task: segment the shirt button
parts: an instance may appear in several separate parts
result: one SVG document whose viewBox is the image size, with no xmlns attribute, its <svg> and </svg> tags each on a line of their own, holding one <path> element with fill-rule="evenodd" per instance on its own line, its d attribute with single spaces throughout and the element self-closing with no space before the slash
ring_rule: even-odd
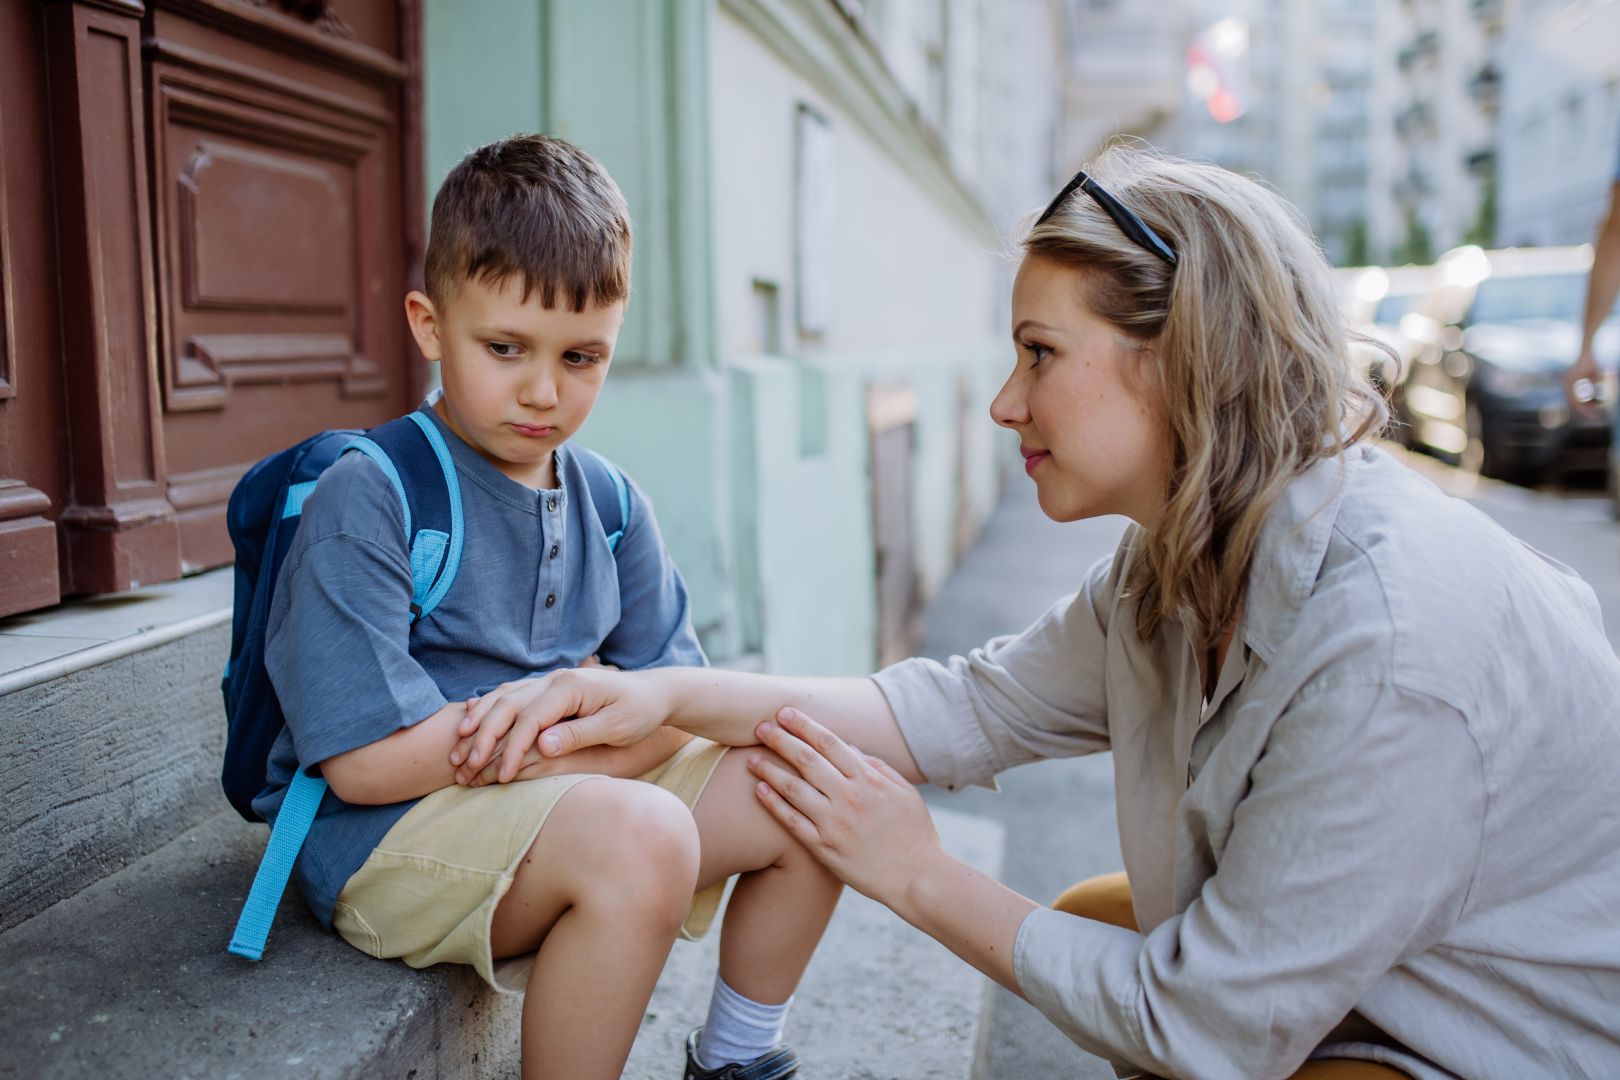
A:
<svg viewBox="0 0 1620 1080">
<path fill-rule="evenodd" d="M 548 557 L 554 559 L 558 556 L 560 548 L 559 544 L 554 543 L 549 550 Z"/>
<path fill-rule="evenodd" d="M 552 496 L 548 498 L 547 505 L 547 510 L 554 512 L 558 509 L 558 501 L 556 496 Z"/>
<path fill-rule="evenodd" d="M 545 607 L 549 609 L 555 605 L 556 601 L 556 593 L 550 593 L 545 600 Z"/>
</svg>

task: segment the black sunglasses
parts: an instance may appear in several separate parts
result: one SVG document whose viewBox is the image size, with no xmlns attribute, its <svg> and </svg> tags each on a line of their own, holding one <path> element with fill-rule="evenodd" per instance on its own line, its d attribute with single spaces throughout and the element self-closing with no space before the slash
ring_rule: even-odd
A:
<svg viewBox="0 0 1620 1080">
<path fill-rule="evenodd" d="M 1035 223 L 1036 228 L 1050 219 L 1065 201 L 1077 188 L 1086 192 L 1111 218 L 1126 236 L 1143 248 L 1163 259 L 1173 267 L 1178 263 L 1177 253 L 1137 215 L 1122 204 L 1090 177 L 1085 171 L 1081 170 L 1068 182 L 1045 209 Z"/>
</svg>

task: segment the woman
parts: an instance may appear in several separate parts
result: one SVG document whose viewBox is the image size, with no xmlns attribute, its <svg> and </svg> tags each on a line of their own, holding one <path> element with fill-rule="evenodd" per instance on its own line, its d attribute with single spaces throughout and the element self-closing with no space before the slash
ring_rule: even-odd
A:
<svg viewBox="0 0 1620 1080">
<path fill-rule="evenodd" d="M 1527 548 L 1371 445 L 1385 411 L 1352 363 L 1327 264 L 1293 211 L 1259 184 L 1212 167 L 1116 148 L 1063 190 L 1026 236 L 1012 304 L 1017 366 L 991 407 L 995 421 L 1017 433 L 1044 512 L 1063 522 L 1116 512 L 1135 520 L 1117 550 L 1031 628 L 944 664 L 911 659 L 867 679 L 799 679 L 707 671 L 577 672 L 505 687 L 477 704 L 469 774 L 489 762 L 487 779 L 509 779 L 527 753 L 551 756 L 594 743 L 632 743 L 665 722 L 737 746 L 763 742 L 753 762 L 763 802 L 830 869 L 1034 1004 L 1080 1046 L 1116 1061 L 1172 1077 L 1620 1075 L 1620 665 L 1604 638 L 1593 593 L 1569 571 Z M 1082 884 L 1048 910 L 944 855 L 912 783 L 978 784 L 1023 761 L 1111 750 L 1128 882 Z"/>
</svg>

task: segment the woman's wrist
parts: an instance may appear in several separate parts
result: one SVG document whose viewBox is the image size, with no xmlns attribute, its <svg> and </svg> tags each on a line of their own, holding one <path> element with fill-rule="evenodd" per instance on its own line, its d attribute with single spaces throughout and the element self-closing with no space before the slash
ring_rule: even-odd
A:
<svg viewBox="0 0 1620 1080">
<path fill-rule="evenodd" d="M 935 844 L 919 853 L 917 861 L 909 865 L 898 879 L 890 897 L 877 897 L 910 924 L 927 932 L 932 932 L 926 924 L 931 923 L 931 914 L 946 904 L 962 873 L 971 869 Z"/>
</svg>

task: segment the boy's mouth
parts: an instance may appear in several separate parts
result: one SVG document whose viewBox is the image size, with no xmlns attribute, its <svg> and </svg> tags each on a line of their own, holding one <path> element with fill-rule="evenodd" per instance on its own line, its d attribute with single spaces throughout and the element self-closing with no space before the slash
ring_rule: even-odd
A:
<svg viewBox="0 0 1620 1080">
<path fill-rule="evenodd" d="M 519 435 L 531 438 L 545 438 L 551 436 L 556 430 L 554 426 L 546 425 L 531 425 L 512 423 L 508 425 Z"/>
</svg>

